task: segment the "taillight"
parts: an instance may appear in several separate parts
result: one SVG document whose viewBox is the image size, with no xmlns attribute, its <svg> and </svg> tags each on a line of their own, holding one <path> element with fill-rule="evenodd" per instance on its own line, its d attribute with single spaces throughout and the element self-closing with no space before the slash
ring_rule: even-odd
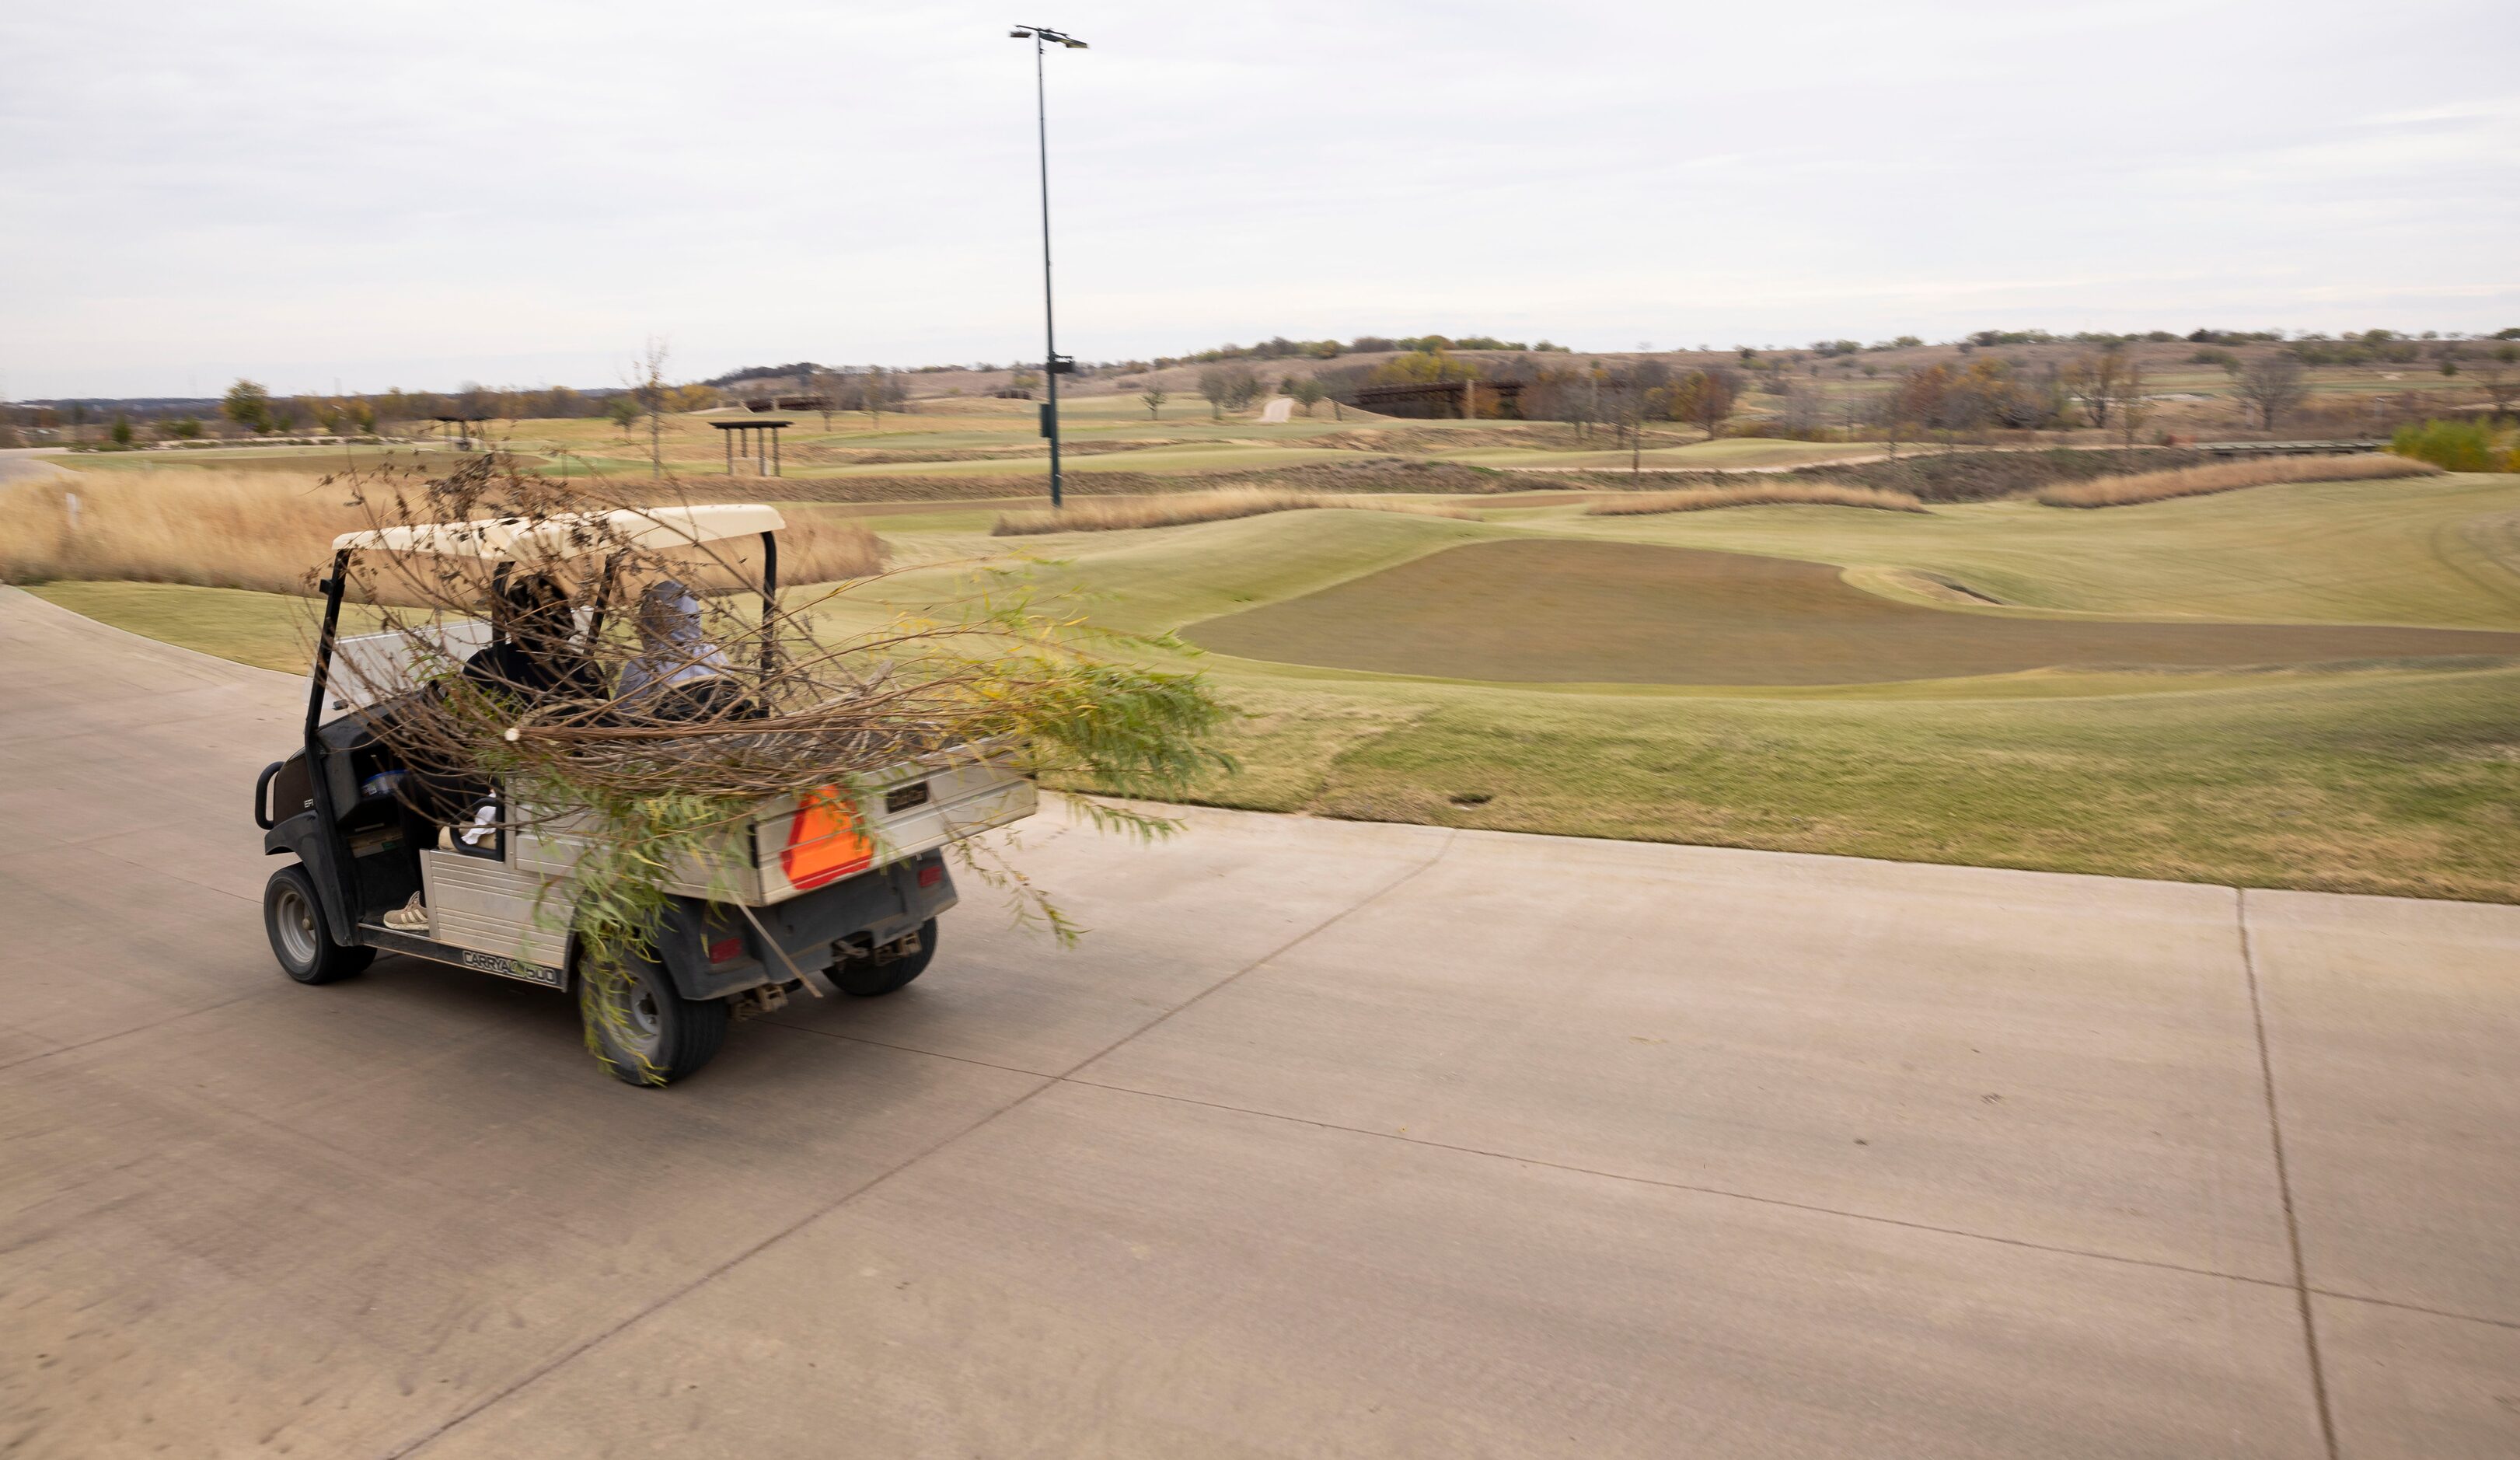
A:
<svg viewBox="0 0 2520 1460">
<path fill-rule="evenodd" d="M 942 882 L 944 870 L 940 862 L 931 861 L 921 864 L 918 875 L 918 885 L 923 889 L 934 888 Z"/>
<path fill-rule="evenodd" d="M 781 854 L 782 871 L 790 885 L 801 890 L 816 888 L 872 865 L 874 843 L 865 833 L 853 802 L 843 798 L 835 786 L 824 786 L 802 798 L 791 820 L 787 844 Z"/>
<path fill-rule="evenodd" d="M 734 962 L 742 956 L 743 946 L 741 937 L 732 936 L 709 943 L 706 950 L 709 962 L 714 965 Z"/>
</svg>

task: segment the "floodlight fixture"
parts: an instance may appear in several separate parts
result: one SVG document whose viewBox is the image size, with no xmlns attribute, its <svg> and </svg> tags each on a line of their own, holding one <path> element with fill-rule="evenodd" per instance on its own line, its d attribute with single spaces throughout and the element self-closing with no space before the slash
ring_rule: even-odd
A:
<svg viewBox="0 0 2520 1460">
<path fill-rule="evenodd" d="M 1037 131 L 1040 164 L 1045 321 L 1045 355 L 1043 375 L 1047 396 L 1041 412 L 1041 433 L 1048 438 L 1051 503 L 1055 510 L 1062 505 L 1062 483 L 1058 412 L 1058 376 L 1074 371 L 1073 359 L 1059 354 L 1056 347 L 1052 278 L 1050 215 L 1047 166 L 1046 95 L 1042 58 L 1048 42 L 1069 49 L 1088 49 L 1087 43 L 1073 36 L 1039 25 L 1018 24 L 1010 29 L 1010 38 L 1034 38 L 1036 47 Z"/>
</svg>

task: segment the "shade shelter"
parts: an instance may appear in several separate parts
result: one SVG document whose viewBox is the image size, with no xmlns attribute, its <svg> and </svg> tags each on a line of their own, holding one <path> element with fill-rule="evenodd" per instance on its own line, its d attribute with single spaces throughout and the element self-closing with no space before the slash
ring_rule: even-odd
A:
<svg viewBox="0 0 2520 1460">
<path fill-rule="evenodd" d="M 782 476 L 778 433 L 791 424 L 788 420 L 762 420 L 741 419 L 711 423 L 724 434 L 727 475 L 732 476 L 738 456 L 748 452 L 754 459 L 759 476 Z"/>
<path fill-rule="evenodd" d="M 438 414 L 431 419 L 445 426 L 453 428 L 459 449 L 470 449 L 473 434 L 472 426 L 486 424 L 490 416 L 458 414 Z"/>
</svg>

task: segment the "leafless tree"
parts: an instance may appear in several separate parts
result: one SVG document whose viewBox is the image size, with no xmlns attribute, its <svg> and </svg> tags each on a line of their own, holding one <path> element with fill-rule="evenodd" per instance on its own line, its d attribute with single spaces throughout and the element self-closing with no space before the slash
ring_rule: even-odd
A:
<svg viewBox="0 0 2520 1460">
<path fill-rule="evenodd" d="M 2257 412 L 2262 429 L 2272 431 L 2282 416 L 2301 403 L 2307 392 L 2305 368 L 2299 358 L 2287 350 L 2277 350 L 2248 361 L 2239 372 L 2235 388 L 2239 397 Z"/>
<path fill-rule="evenodd" d="M 2509 413 L 2514 395 L 2520 395 L 2520 344 L 2505 343 L 2471 365 L 2471 374 L 2490 400 L 2497 415 Z"/>
<path fill-rule="evenodd" d="M 1815 433 L 1823 425 L 1825 404 L 1816 387 L 1798 382 L 1787 388 L 1778 410 L 1778 422 L 1788 430 L 1804 434 Z"/>
<path fill-rule="evenodd" d="M 641 355 L 633 362 L 630 386 L 647 414 L 650 429 L 652 477 L 662 478 L 661 443 L 661 416 L 666 404 L 665 365 L 671 353 L 667 342 L 658 337 L 650 337 L 644 343 Z"/>
<path fill-rule="evenodd" d="M 832 431 L 832 417 L 838 406 L 838 396 L 841 384 L 840 378 L 831 370 L 818 368 L 814 373 L 809 386 L 816 407 L 821 415 L 826 433 Z"/>
<path fill-rule="evenodd" d="M 1142 401 L 1147 405 L 1150 413 L 1150 419 L 1159 420 L 1161 408 L 1169 398 L 1169 394 L 1158 385 L 1150 382 L 1141 396 Z"/>
<path fill-rule="evenodd" d="M 2135 445 L 2138 433 L 2156 412 L 2155 404 L 2146 396 L 2142 373 L 2139 366 L 2129 366 L 2118 396 L 2118 412 L 2123 444 L 2130 449 Z"/>
<path fill-rule="evenodd" d="M 2062 371 L 2061 382 L 2066 393 L 2082 405 L 2090 424 L 2095 429 L 2106 430 L 2112 409 L 2122 397 L 2126 374 L 2131 367 L 2124 353 L 2114 346 L 2079 357 Z"/>
</svg>

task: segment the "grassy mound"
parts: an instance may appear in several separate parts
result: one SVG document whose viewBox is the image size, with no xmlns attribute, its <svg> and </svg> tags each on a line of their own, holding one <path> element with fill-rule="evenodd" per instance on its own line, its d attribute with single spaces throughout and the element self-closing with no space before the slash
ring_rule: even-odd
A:
<svg viewBox="0 0 2520 1460">
<path fill-rule="evenodd" d="M 1526 539 L 1459 546 L 1297 598 L 1197 624 L 1184 636 L 1209 650 L 1249 659 L 1434 677 L 1504 682 L 1769 686 L 1848 685 L 2010 673 L 2050 667 L 2193 669 L 2429 659 L 2520 660 L 2520 633 L 2349 625 L 2099 621 L 1947 611 L 1876 596 L 1852 587 L 1829 565 L 1642 544 Z"/>
</svg>

